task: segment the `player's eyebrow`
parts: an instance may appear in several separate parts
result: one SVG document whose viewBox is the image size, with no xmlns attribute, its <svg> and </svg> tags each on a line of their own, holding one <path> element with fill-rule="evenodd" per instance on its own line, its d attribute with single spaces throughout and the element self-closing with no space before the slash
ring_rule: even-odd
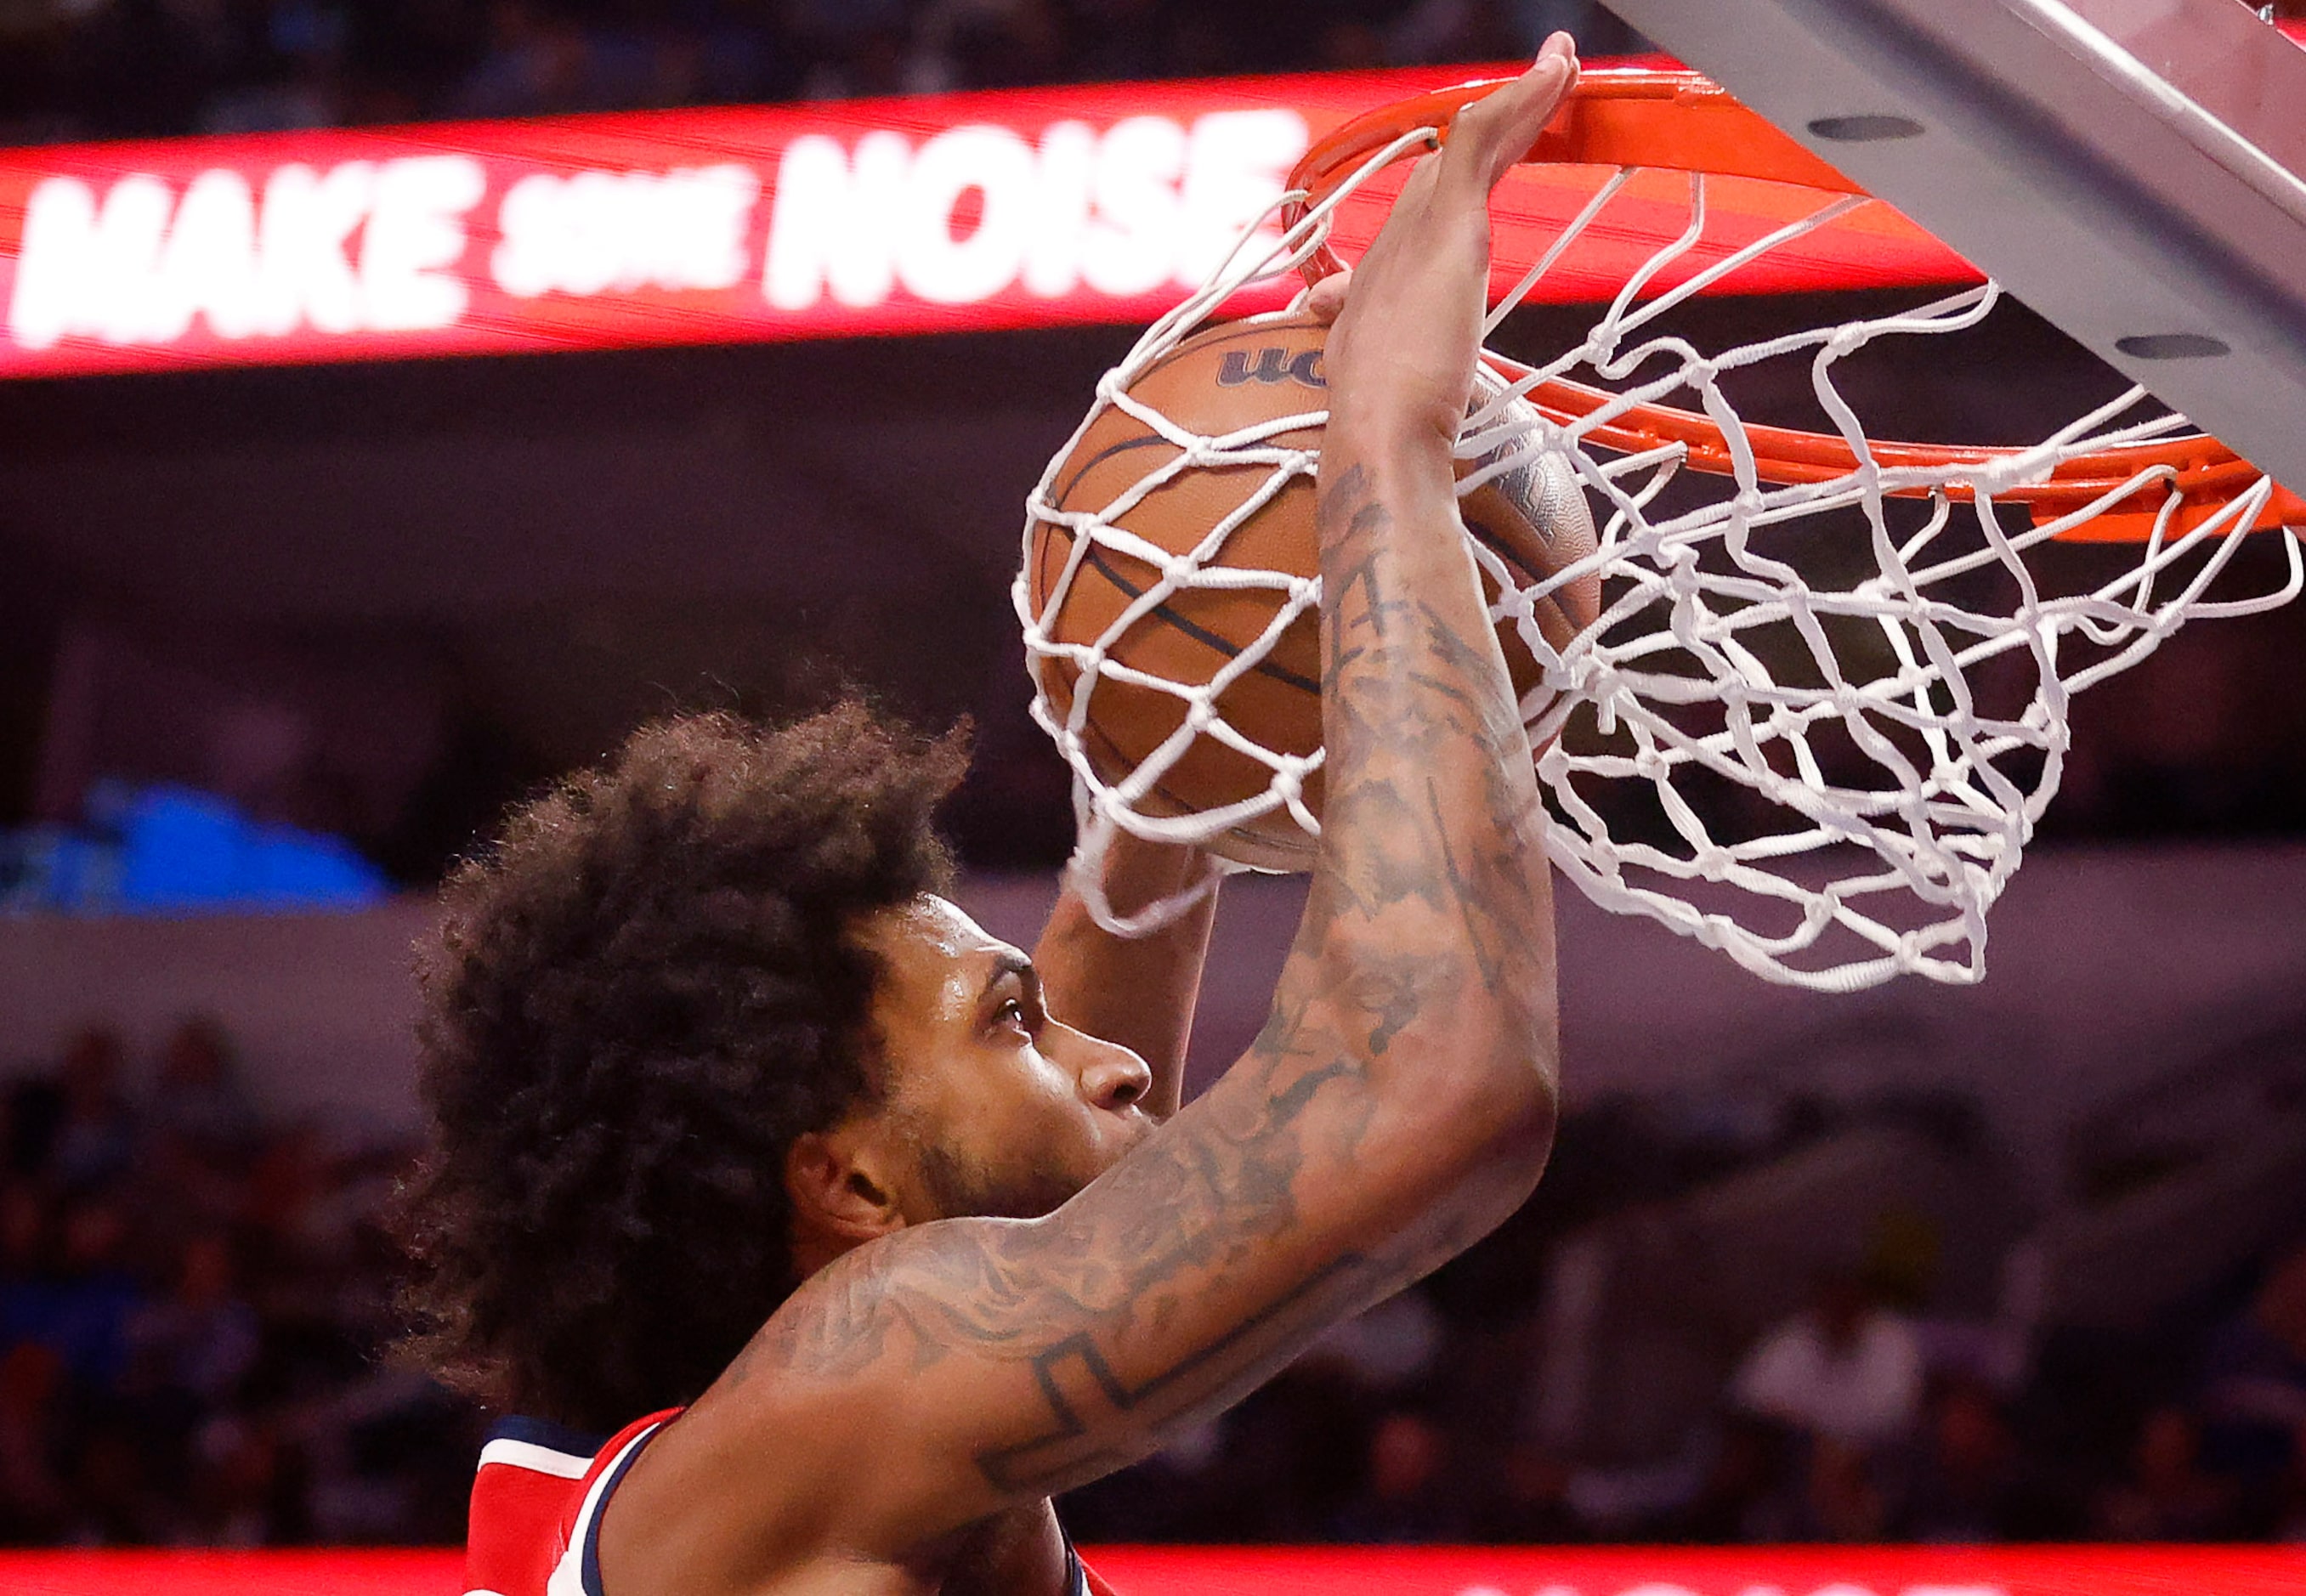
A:
<svg viewBox="0 0 2306 1596">
<path fill-rule="evenodd" d="M 1012 948 L 1004 948 L 994 954 L 980 994 L 979 1007 L 990 1006 L 995 992 L 1013 977 L 1021 983 L 1029 997 L 1038 998 L 1041 979 L 1030 957 Z"/>
</svg>

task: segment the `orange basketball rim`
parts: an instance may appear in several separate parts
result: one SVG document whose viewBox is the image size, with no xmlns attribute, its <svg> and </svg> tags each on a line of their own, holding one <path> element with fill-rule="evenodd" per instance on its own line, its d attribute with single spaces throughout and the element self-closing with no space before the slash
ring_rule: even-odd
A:
<svg viewBox="0 0 2306 1596">
<path fill-rule="evenodd" d="M 1528 166 L 1647 169 L 1742 179 L 1814 191 L 1824 201 L 1865 192 L 1711 81 L 1696 73 L 1634 68 L 1589 71 L 1522 162 Z M 2166 527 L 2173 535 L 2199 526 L 2261 480 L 2264 474 L 2206 433 L 2112 447 L 2067 458 L 2037 483 L 1995 489 L 1994 497 L 2024 503 L 2037 525 L 2071 515 L 2162 468 L 2170 473 L 2154 503 L 2114 507 L 2063 535 L 2080 541 L 2144 542 L 2154 534 L 2165 495 L 2181 499 Z M 1422 127 L 1445 143 L 1454 114 L 1506 81 L 1480 80 L 1397 102 L 1343 124 L 1312 146 L 1293 171 L 1284 223 L 1293 227 L 1385 148 Z M 1678 445 L 1689 467 L 1734 475 L 1731 448 L 1721 427 L 1702 413 L 1644 402 L 1590 428 L 1584 436 L 1602 448 L 1629 455 Z M 1743 429 L 1759 479 L 1782 484 L 1826 482 L 1856 472 L 1862 463 L 1847 439 L 1803 430 L 1755 425 Z M 1873 441 L 1867 447 L 1873 464 L 1889 469 L 1986 467 L 2028 451 L 2015 448 Z M 1532 387 L 1525 397 L 1554 423 L 1566 426 L 1622 401 L 1610 391 L 1555 377 Z M 2306 498 L 2276 485 L 2250 530 L 2306 524 Z M 1325 241 L 1299 268 L 1310 284 L 1346 265 Z M 1976 490 L 1957 483 L 1932 488 L 1890 488 L 1892 494 L 1970 500 Z M 1484 357 L 1508 378 L 1526 376 L 1531 368 L 1490 352 Z"/>
</svg>

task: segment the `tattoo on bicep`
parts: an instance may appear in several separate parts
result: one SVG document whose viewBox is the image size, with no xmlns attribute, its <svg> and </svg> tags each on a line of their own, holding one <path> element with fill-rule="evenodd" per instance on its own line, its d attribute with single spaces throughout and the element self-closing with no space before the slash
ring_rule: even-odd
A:
<svg viewBox="0 0 2306 1596">
<path fill-rule="evenodd" d="M 1132 1387 L 1123 1381 L 1109 1364 L 1092 1333 L 1079 1332 L 1033 1356 L 1032 1370 L 1052 1421 L 1049 1430 L 1014 1445 L 980 1451 L 975 1460 L 986 1482 L 1005 1493 L 1048 1493 L 1124 1466 L 1145 1450 L 1138 1421 L 1211 1404 L 1259 1385 L 1294 1347 L 1293 1331 L 1309 1323 L 1322 1324 L 1361 1294 L 1373 1265 L 1361 1254 L 1345 1254 L 1265 1310 L 1240 1322 L 1221 1337 Z"/>
<path fill-rule="evenodd" d="M 1314 1333 L 1380 1301 L 1468 1245 L 1486 1226 L 1468 1223 L 1464 1211 L 1445 1205 L 1379 1250 L 1340 1254 L 1268 1306 L 1133 1387 L 1116 1375 L 1096 1335 L 1082 1332 L 1046 1347 L 1033 1358 L 1033 1373 L 1049 1421 L 1047 1429 L 1012 1445 L 980 1451 L 975 1458 L 982 1476 L 999 1491 L 1051 1494 L 1094 1480 L 1145 1455 L 1163 1421 L 1182 1413 L 1219 1410 L 1265 1381 L 1301 1351 Z"/>
</svg>

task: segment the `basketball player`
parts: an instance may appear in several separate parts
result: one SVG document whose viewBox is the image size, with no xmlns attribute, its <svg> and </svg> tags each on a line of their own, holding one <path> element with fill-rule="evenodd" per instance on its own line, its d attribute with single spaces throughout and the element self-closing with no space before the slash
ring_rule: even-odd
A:
<svg viewBox="0 0 2306 1596">
<path fill-rule="evenodd" d="M 408 1204 L 430 1352 L 449 1378 L 518 1413 L 486 1449 L 474 1502 L 468 1583 L 503 1596 L 1077 1595 L 1092 1591 L 1049 1498 L 1128 1464 L 1256 1387 L 1328 1327 L 1416 1280 L 1491 1228 L 1529 1195 L 1549 1154 L 1557 1099 L 1553 935 L 1540 806 L 1528 748 L 1457 516 L 1450 446 L 1468 400 L 1486 280 L 1488 191 L 1538 132 L 1578 70 L 1568 38 L 1556 36 L 1527 74 L 1459 115 L 1447 149 L 1415 171 L 1350 288 L 1324 292 L 1330 405 L 1319 499 L 1328 787 L 1320 860 L 1268 1025 L 1251 1051 L 1182 1113 L 1178 1082 L 1209 914 L 1133 943 L 1106 936 L 1068 896 L 1029 960 L 937 895 L 950 872 L 927 822 L 963 762 L 953 739 L 923 746 L 852 704 L 775 732 L 711 717 L 657 727 L 517 815 L 496 848 L 450 882 L 443 933 L 426 960 L 426 1088 L 437 1140 Z M 1176 889 L 1200 866 L 1193 856 L 1132 844 L 1106 883 L 1129 906 Z"/>
</svg>

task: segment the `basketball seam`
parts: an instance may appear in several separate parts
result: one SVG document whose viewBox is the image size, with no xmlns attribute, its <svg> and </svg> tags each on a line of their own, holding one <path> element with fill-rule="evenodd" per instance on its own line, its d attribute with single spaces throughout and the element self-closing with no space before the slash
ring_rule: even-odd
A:
<svg viewBox="0 0 2306 1596">
<path fill-rule="evenodd" d="M 1499 535 L 1481 521 L 1466 515 L 1463 519 L 1465 526 L 1479 542 L 1531 585 L 1542 579 L 1542 574 L 1533 568 Z"/>
<path fill-rule="evenodd" d="M 1318 850 L 1318 839 L 1307 837 L 1285 808 L 1227 828 L 1228 832 L 1280 852 L 1294 851 L 1309 855 Z M 1085 721 L 1083 730 L 1098 742 L 1117 764 L 1129 763 L 1127 755 L 1109 733 L 1091 717 Z M 1174 807 L 1180 816 L 1190 816 L 1208 812 L 1157 780 L 1149 789 Z M 1289 821 L 1288 832 L 1266 830 L 1267 825 L 1278 818 Z M 1290 832 L 1304 841 L 1302 847 L 1294 847 Z"/>
<path fill-rule="evenodd" d="M 1082 464 L 1069 480 L 1060 487 L 1055 497 L 1057 508 L 1066 509 L 1072 491 L 1088 473 L 1102 463 L 1125 451 L 1155 444 L 1173 444 L 1170 440 L 1156 432 L 1146 432 L 1106 447 Z"/>
<path fill-rule="evenodd" d="M 1164 603 L 1157 604 L 1149 613 L 1181 632 L 1228 658 L 1238 658 L 1239 648 Z M 1319 697 L 1320 683 L 1262 658 L 1251 663 L 1251 670 Z M 1093 544 L 1085 558 L 1107 582 L 1132 599 L 1143 597 L 1143 590 L 1130 584 L 1106 559 L 1102 551 Z"/>
<path fill-rule="evenodd" d="M 1126 754 L 1109 733 L 1091 717 L 1084 721 L 1084 730 L 1095 737 L 1118 765 L 1123 763 L 1131 763 L 1132 770 L 1142 764 L 1141 760 L 1130 762 Z M 1156 780 L 1149 789 L 1175 807 L 1181 815 L 1189 816 L 1206 812 Z"/>
</svg>

